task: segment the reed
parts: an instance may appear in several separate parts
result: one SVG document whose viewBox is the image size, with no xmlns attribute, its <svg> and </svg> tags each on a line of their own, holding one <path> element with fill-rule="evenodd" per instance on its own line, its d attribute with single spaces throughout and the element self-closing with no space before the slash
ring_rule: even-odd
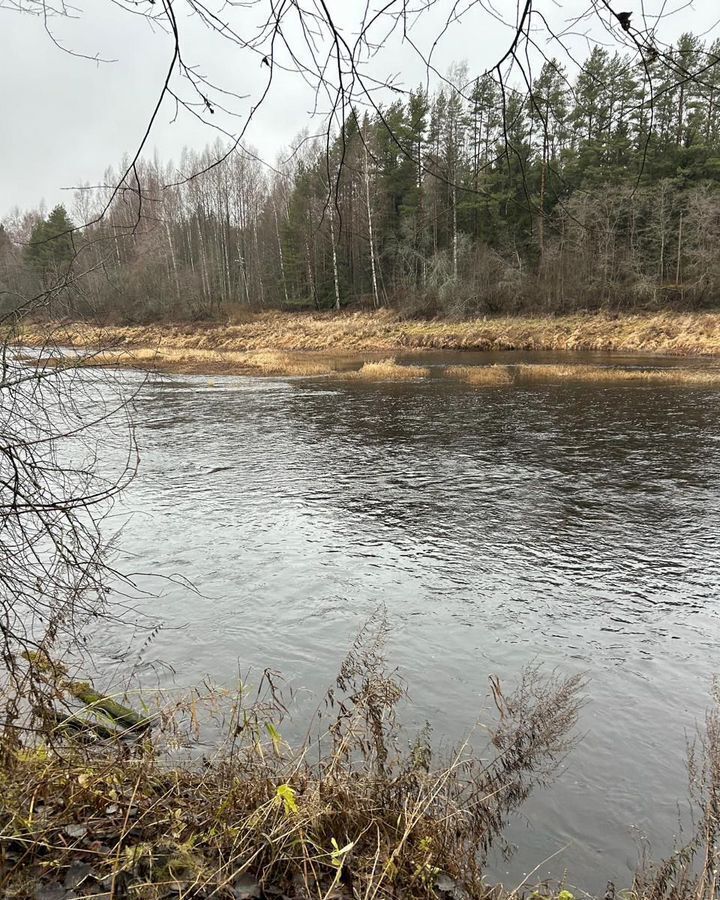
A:
<svg viewBox="0 0 720 900">
<path fill-rule="evenodd" d="M 329 374 L 335 370 L 329 361 L 302 353 L 293 354 L 270 351 L 242 351 L 184 348 L 172 346 L 150 347 L 123 346 L 104 350 L 83 352 L 78 356 L 65 357 L 55 354 L 38 359 L 39 365 L 134 368 L 153 371 L 188 374 L 216 374 L 266 376 L 296 376 L 309 377 Z"/>
<path fill-rule="evenodd" d="M 266 375 L 315 376 L 328 374 L 334 371 L 333 366 L 325 360 L 305 356 L 301 353 L 291 354 L 268 351 L 255 351 L 246 354 L 246 365 L 261 374 Z"/>
</svg>

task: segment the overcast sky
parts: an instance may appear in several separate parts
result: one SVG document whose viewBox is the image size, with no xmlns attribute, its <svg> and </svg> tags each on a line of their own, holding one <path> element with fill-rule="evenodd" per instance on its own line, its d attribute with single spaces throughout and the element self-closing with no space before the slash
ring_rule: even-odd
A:
<svg viewBox="0 0 720 900">
<path fill-rule="evenodd" d="M 16 206 L 26 208 L 72 201 L 72 195 L 64 189 L 85 182 L 98 183 L 108 165 L 117 167 L 123 155 L 136 151 L 160 91 L 171 56 L 172 42 L 167 34 L 110 0 L 92 0 L 74 19 L 52 23 L 52 36 L 70 50 L 113 61 L 101 63 L 71 55 L 55 46 L 41 18 L 9 10 L 0 2 L 0 109 L 2 128 L 0 167 L 0 218 Z M 243 102 L 224 96 L 242 118 L 228 118 L 219 108 L 209 120 L 236 134 L 266 82 L 268 70 L 258 55 L 208 33 L 196 17 L 189 16 L 184 0 L 175 0 L 185 61 L 225 90 L 248 96 Z M 323 109 L 313 119 L 314 91 L 298 74 L 275 70 L 271 92 L 251 124 L 246 139 L 271 163 L 302 128 L 320 129 Z M 443 74 L 453 62 L 467 61 L 471 75 L 478 74 L 494 63 L 507 45 L 512 32 L 477 2 L 446 34 L 436 49 L 435 66 Z M 183 145 L 200 149 L 219 135 L 183 110 L 176 118 L 174 105 L 169 99 L 163 106 L 147 146 L 146 156 L 157 152 L 163 160 L 178 159 Z M 426 77 L 426 67 L 399 32 L 379 49 L 365 71 L 382 81 L 392 77 L 400 87 L 412 88 Z M 695 0 L 663 23 L 660 36 L 669 41 L 686 29 L 699 33 L 714 29 L 719 12 L 716 0 Z M 436 7 L 419 20 L 412 35 L 419 47 L 427 53 L 455 0 L 437 0 Z M 365 0 L 327 0 L 330 9 L 349 39 L 354 37 L 365 6 Z M 558 30 L 589 5 L 587 0 L 535 0 Z M 223 9 L 243 35 L 256 33 L 260 11 L 270 4 L 265 0 L 254 10 L 240 4 L 230 7 L 217 0 L 215 9 Z M 566 38 L 572 52 L 581 57 L 588 51 L 582 25 Z M 515 0 L 496 0 L 495 7 L 514 22 Z M 623 9 L 635 9 L 634 21 L 639 22 L 641 0 L 616 0 Z M 289 20 L 284 30 L 290 42 L 301 46 L 299 32 Z M 612 46 L 610 36 L 596 22 L 590 35 Z M 644 0 L 645 11 L 661 8 L 662 0 Z M 561 57 L 560 47 L 548 46 L 547 53 Z M 386 29 L 379 24 L 374 35 L 379 41 Z M 277 61 L 288 60 L 277 50 Z"/>
</svg>

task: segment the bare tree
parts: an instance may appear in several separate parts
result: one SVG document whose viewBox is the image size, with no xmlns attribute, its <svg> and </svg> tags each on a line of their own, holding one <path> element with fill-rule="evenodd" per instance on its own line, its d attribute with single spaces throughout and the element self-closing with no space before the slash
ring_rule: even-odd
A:
<svg viewBox="0 0 720 900">
<path fill-rule="evenodd" d="M 81 370 L 92 355 L 57 348 L 68 341 L 62 331 L 51 335 L 34 360 L 22 346 L 21 321 L 73 287 L 70 276 L 0 319 L 0 654 L 9 684 L 3 678 L 5 729 L 14 729 L 19 715 L 18 697 L 26 694 L 20 684 L 23 667 L 18 665 L 18 655 L 41 649 L 46 652 L 59 640 L 65 645 L 79 637 L 88 621 L 104 612 L 109 582 L 122 583 L 122 576 L 112 570 L 108 553 L 112 541 L 104 524 L 113 502 L 134 475 L 137 459 L 128 388 L 119 375 Z"/>
</svg>

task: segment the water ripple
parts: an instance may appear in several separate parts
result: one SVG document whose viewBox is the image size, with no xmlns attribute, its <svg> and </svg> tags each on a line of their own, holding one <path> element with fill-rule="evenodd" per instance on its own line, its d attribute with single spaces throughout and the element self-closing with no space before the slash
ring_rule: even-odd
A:
<svg viewBox="0 0 720 900">
<path fill-rule="evenodd" d="M 391 650 L 416 698 L 413 719 L 430 718 L 449 741 L 460 736 L 483 706 L 489 672 L 510 680 L 523 664 L 535 660 L 591 675 L 590 701 L 582 717 L 587 736 L 558 784 L 528 804 L 529 833 L 521 821 L 511 834 L 523 847 L 508 867 L 514 879 L 570 840 L 572 848 L 556 865 L 569 865 L 571 881 L 600 889 L 608 878 L 627 884 L 632 828 L 647 832 L 657 852 L 668 851 L 677 825 L 676 801 L 685 796 L 685 732 L 701 716 L 720 643 L 718 591 L 720 580 L 720 428 L 717 393 L 665 387 L 593 389 L 582 385 L 482 392 L 435 378 L 423 384 L 370 384 L 223 378 L 213 382 L 191 377 L 155 381 L 139 399 L 142 470 L 125 503 L 136 515 L 123 538 L 138 570 L 181 571 L 201 588 L 203 598 L 171 586 L 151 607 L 155 615 L 188 628 L 161 634 L 152 650 L 191 683 L 207 673 L 218 679 L 234 679 L 238 667 L 276 665 L 298 685 L 318 692 L 327 686 L 352 635 L 378 604 L 385 604 L 396 629 Z"/>
</svg>

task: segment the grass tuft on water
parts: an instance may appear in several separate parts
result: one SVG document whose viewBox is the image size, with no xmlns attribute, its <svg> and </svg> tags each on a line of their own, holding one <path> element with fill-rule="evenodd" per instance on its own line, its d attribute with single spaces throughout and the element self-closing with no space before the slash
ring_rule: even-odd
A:
<svg viewBox="0 0 720 900">
<path fill-rule="evenodd" d="M 491 365 L 489 366 L 449 366 L 444 371 L 445 376 L 476 386 L 495 386 L 508 385 L 512 383 L 512 377 L 508 367 L 501 365 Z"/>
<path fill-rule="evenodd" d="M 574 383 L 616 385 L 628 384 L 643 385 L 683 385 L 691 387 L 720 387 L 720 369 L 694 369 L 674 367 L 659 369 L 645 369 L 604 366 L 549 364 L 522 364 L 506 366 L 499 365 L 485 366 L 450 366 L 445 369 L 444 375 L 477 387 L 535 383 L 547 383 L 551 384 Z"/>
<path fill-rule="evenodd" d="M 513 366 L 515 379 L 520 381 L 547 382 L 555 383 L 560 382 L 653 384 L 677 384 L 682 385 L 716 387 L 720 386 L 720 369 L 693 369 L 674 367 L 648 369 L 577 365 L 524 365 Z"/>
<path fill-rule="evenodd" d="M 344 377 L 367 380 L 414 380 L 429 377 L 431 371 L 427 368 L 419 366 L 398 364 L 394 357 L 382 360 L 365 362 L 359 370 L 346 373 Z"/>
</svg>

